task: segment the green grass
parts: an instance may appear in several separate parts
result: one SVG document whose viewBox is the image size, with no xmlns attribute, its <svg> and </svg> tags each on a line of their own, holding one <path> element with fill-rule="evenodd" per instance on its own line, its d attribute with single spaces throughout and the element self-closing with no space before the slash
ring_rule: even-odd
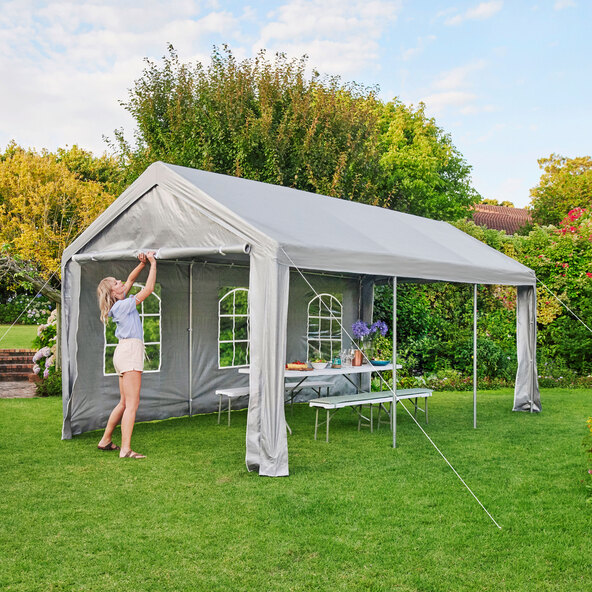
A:
<svg viewBox="0 0 592 592">
<path fill-rule="evenodd" d="M 298 591 L 589 591 L 592 587 L 590 565 L 592 506 L 586 503 L 586 456 L 582 443 L 586 417 L 592 413 L 592 394 L 585 390 L 543 390 L 543 414 L 511 413 L 511 391 L 486 392 L 479 395 L 479 429 L 472 429 L 472 393 L 438 393 L 431 399 L 429 433 L 503 528 L 498 530 L 410 420 L 400 410 L 398 428 L 399 448 L 392 450 L 390 432 L 356 432 L 357 420 L 345 409 L 332 420 L 331 442 L 313 441 L 313 410 L 301 404 L 286 415 L 294 433 L 289 439 L 291 477 L 266 479 L 246 472 L 244 464 L 245 411 L 233 412 L 231 428 L 216 425 L 215 414 L 136 425 L 133 448 L 148 455 L 145 461 L 119 460 L 116 454 L 97 452 L 98 431 L 61 442 L 61 401 L 54 399 L 0 400 L 0 589 L 10 591 Z"/>
<path fill-rule="evenodd" d="M 37 337 L 37 325 L 15 325 L 12 327 L 9 325 L 0 325 L 0 349 L 31 349 L 33 340 Z"/>
</svg>

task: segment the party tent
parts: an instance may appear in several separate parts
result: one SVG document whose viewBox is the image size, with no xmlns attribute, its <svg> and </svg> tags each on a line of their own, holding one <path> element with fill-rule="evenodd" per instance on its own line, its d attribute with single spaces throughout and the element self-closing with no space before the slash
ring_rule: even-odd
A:
<svg viewBox="0 0 592 592">
<path fill-rule="evenodd" d="M 152 304 L 141 309 L 149 358 L 137 417 L 139 421 L 210 412 L 217 408 L 216 388 L 249 385 L 246 445 L 246 467 L 266 476 L 288 475 L 288 452 L 284 406 L 284 369 L 286 360 L 307 359 L 311 339 L 324 348 L 332 340 L 347 342 L 346 329 L 357 319 L 371 320 L 373 287 L 376 282 L 409 280 L 513 285 L 518 287 L 517 321 L 518 363 L 513 410 L 540 411 L 536 366 L 536 279 L 533 271 L 446 223 L 303 191 L 158 162 L 150 166 L 98 219 L 65 250 L 63 258 L 62 352 L 63 374 L 63 438 L 102 427 L 118 398 L 118 380 L 108 361 L 115 345 L 109 330 L 101 326 L 95 288 L 102 277 L 113 276 L 124 279 L 134 266 L 138 251 L 156 250 L 158 262 L 157 289 Z M 317 326 L 317 335 L 311 335 L 310 312 L 319 292 L 335 302 L 341 325 Z M 249 364 L 250 374 L 238 374 L 237 367 Z"/>
</svg>

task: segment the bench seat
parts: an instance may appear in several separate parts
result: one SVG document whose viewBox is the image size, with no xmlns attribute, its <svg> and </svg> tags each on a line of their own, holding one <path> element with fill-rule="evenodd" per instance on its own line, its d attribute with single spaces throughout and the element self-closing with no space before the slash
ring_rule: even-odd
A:
<svg viewBox="0 0 592 592">
<path fill-rule="evenodd" d="M 359 430 L 362 419 L 368 422 L 372 432 L 373 428 L 372 405 L 379 404 L 378 427 L 380 424 L 380 411 L 385 410 L 389 416 L 389 413 L 384 405 L 393 401 L 393 393 L 390 391 L 382 391 L 378 392 L 365 392 L 347 395 L 338 395 L 314 399 L 309 401 L 309 406 L 316 408 L 315 431 L 315 441 L 317 438 L 317 434 L 319 422 L 318 417 L 319 408 L 327 410 L 326 427 L 326 441 L 329 442 L 329 424 L 332 416 L 331 411 L 334 413 L 339 409 L 347 407 L 360 408 L 356 411 L 359 417 L 358 428 Z M 398 389 L 396 394 L 397 396 L 397 401 L 407 399 L 414 399 L 415 413 L 416 416 L 418 407 L 417 400 L 422 398 L 425 399 L 425 406 L 424 411 L 427 424 L 428 420 L 428 410 L 427 401 L 432 395 L 432 389 L 415 388 L 411 389 Z M 363 416 L 360 410 L 363 405 L 370 405 L 370 409 L 371 415 L 370 419 Z"/>
</svg>

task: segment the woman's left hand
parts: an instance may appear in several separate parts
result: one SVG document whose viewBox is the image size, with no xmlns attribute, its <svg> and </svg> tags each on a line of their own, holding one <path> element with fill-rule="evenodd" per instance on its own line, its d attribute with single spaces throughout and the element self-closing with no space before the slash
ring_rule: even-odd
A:
<svg viewBox="0 0 592 592">
<path fill-rule="evenodd" d="M 139 261 L 143 264 L 145 264 L 147 259 L 145 253 L 140 253 L 138 256 Z"/>
</svg>

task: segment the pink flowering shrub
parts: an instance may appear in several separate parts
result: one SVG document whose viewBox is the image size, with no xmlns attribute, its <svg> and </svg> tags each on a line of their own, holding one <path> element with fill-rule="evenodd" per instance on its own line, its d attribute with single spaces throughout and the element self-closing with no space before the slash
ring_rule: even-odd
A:
<svg viewBox="0 0 592 592">
<path fill-rule="evenodd" d="M 37 396 L 61 395 L 61 373 L 56 364 L 57 340 L 57 310 L 53 310 L 49 317 L 47 323 L 38 327 L 37 334 L 34 344 L 38 349 L 32 359 L 33 365 L 33 372 L 43 379 L 37 383 Z"/>
</svg>

